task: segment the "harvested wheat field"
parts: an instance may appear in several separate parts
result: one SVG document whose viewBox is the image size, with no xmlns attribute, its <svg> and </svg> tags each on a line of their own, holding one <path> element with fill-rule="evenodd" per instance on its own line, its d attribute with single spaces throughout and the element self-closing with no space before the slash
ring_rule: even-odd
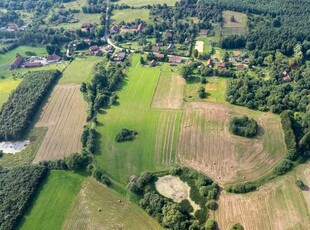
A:
<svg viewBox="0 0 310 230">
<path fill-rule="evenodd" d="M 217 180 L 220 184 L 224 184 L 237 181 L 255 179 L 269 172 L 281 159 L 285 157 L 286 149 L 284 141 L 283 132 L 279 117 L 272 114 L 253 111 L 244 108 L 222 104 L 212 103 L 189 103 L 184 106 L 183 120 L 181 124 L 181 130 L 178 151 L 178 158 L 181 162 L 188 166 L 198 169 Z M 258 123 L 260 128 L 258 136 L 252 139 L 236 136 L 230 133 L 227 127 L 230 117 L 245 114 L 255 119 Z"/>
<path fill-rule="evenodd" d="M 306 204 L 301 190 L 295 185 L 296 177 L 292 174 L 279 178 L 274 182 L 269 183 L 261 187 L 259 191 L 245 195 L 230 194 L 225 192 L 222 192 L 219 199 L 219 209 L 215 214 L 215 218 L 219 225 L 219 230 L 229 230 L 234 223 L 239 223 L 243 226 L 245 230 L 286 230 L 290 229 L 299 230 L 310 229 L 310 221 L 309 210 Z"/>
<path fill-rule="evenodd" d="M 196 41 L 195 45 L 195 49 L 200 53 L 202 53 L 204 50 L 204 42 L 202 41 Z"/>
<path fill-rule="evenodd" d="M 81 151 L 81 147 L 80 138 L 84 122 L 86 121 L 86 112 L 87 105 L 79 89 L 79 85 L 57 85 L 53 91 L 52 94 L 44 108 L 36 125 L 38 127 L 47 127 L 48 130 L 33 162 L 38 162 L 44 160 L 50 160 L 59 159 L 69 155 L 72 153 Z"/>
<path fill-rule="evenodd" d="M 146 214 L 142 209 L 126 200 L 123 196 L 90 178 L 88 178 L 82 186 L 82 188 L 79 193 L 67 216 L 65 223 L 62 228 L 66 230 L 105 230 L 115 229 L 138 230 L 142 230 L 146 229 L 151 230 L 161 229 L 160 225 L 153 219 Z"/>
<path fill-rule="evenodd" d="M 152 106 L 153 108 L 174 109 L 178 109 L 182 106 L 183 94 L 184 89 L 185 81 L 178 73 L 175 73 L 169 70 L 165 69 L 161 74 L 156 89 L 152 102 Z"/>
</svg>

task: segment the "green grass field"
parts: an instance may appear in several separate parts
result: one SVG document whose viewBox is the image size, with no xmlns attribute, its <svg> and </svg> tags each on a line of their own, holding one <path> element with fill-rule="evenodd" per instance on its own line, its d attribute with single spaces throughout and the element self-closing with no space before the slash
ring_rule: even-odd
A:
<svg viewBox="0 0 310 230">
<path fill-rule="evenodd" d="M 123 10 L 114 10 L 113 12 L 113 16 L 111 17 L 112 21 L 114 24 L 118 24 L 123 21 L 128 22 L 134 22 L 136 18 L 137 19 L 140 19 L 146 22 L 149 22 L 150 20 L 149 10 L 145 9 L 125 9 Z"/>
<path fill-rule="evenodd" d="M 76 196 L 80 190 L 82 182 L 84 178 L 78 174 L 70 172 L 60 171 L 51 171 L 47 178 L 43 183 L 38 192 L 38 193 L 23 219 L 22 220 L 19 229 L 32 230 L 38 229 L 39 230 L 43 229 L 47 230 L 51 230 L 60 229 L 64 222 L 68 212 Z"/>
<path fill-rule="evenodd" d="M 118 193 L 94 180 L 93 178 L 87 178 L 83 184 L 82 188 L 75 200 L 67 216 L 65 224 L 63 225 L 62 229 L 66 230 L 103 229 L 112 229 L 151 230 L 162 229 L 158 223 L 144 212 L 140 207 L 128 201 Z"/>
<path fill-rule="evenodd" d="M 208 77 L 207 79 L 208 83 L 207 83 L 205 88 L 208 96 L 207 96 L 206 100 L 209 102 L 223 103 L 227 103 L 225 99 L 226 93 L 227 84 L 227 80 L 226 78 L 214 77 Z"/>
<path fill-rule="evenodd" d="M 247 22 L 247 18 L 246 14 L 241 13 L 233 11 L 223 11 L 224 24 L 223 27 L 223 35 L 225 36 L 233 34 L 244 34 L 248 31 Z M 231 20 L 230 20 L 233 15 L 235 20 L 233 23 Z"/>
<path fill-rule="evenodd" d="M 160 67 L 155 68 L 143 67 L 139 64 L 140 55 L 133 55 L 132 65 L 129 69 L 128 76 L 125 80 L 123 88 L 119 93 L 119 105 L 113 106 L 102 115 L 98 116 L 99 125 L 97 129 L 99 133 L 100 142 L 98 153 L 95 158 L 96 163 L 106 170 L 114 179 L 122 182 L 127 183 L 129 177 L 134 174 L 139 174 L 144 171 L 157 170 L 165 168 L 169 164 L 175 162 L 175 154 L 177 146 L 179 126 L 182 112 L 178 110 L 151 109 L 150 107 L 159 77 L 161 72 Z M 122 143 L 115 142 L 115 137 L 123 128 L 127 128 L 135 130 L 139 133 L 137 137 L 134 141 Z"/>
<path fill-rule="evenodd" d="M 121 4 L 125 4 L 130 6 L 134 6 L 136 7 L 149 5 L 156 4 L 162 4 L 166 3 L 169 6 L 174 6 L 175 4 L 178 0 L 146 0 L 121 0 L 116 3 Z"/>
<path fill-rule="evenodd" d="M 66 69 L 64 72 L 62 77 L 59 82 L 61 84 L 76 83 L 89 82 L 91 79 L 92 75 L 92 71 L 93 67 L 103 58 L 92 56 L 91 57 L 83 58 L 77 58 L 72 62 L 70 64 Z"/>
</svg>

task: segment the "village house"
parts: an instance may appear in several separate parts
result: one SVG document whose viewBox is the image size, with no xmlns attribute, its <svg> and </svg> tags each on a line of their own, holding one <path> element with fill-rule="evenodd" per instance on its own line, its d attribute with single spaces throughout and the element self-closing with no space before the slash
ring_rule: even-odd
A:
<svg viewBox="0 0 310 230">
<path fill-rule="evenodd" d="M 173 37 L 173 36 L 172 32 L 168 31 L 165 33 L 165 39 L 167 40 Z"/>
<path fill-rule="evenodd" d="M 213 60 L 212 59 L 208 59 L 207 62 L 207 66 L 211 68 L 213 67 Z"/>
<path fill-rule="evenodd" d="M 172 64 L 178 64 L 182 63 L 183 60 L 182 57 L 178 56 L 170 56 L 168 57 L 169 59 L 169 63 Z"/>
<path fill-rule="evenodd" d="M 190 40 L 189 38 L 185 38 L 184 43 L 185 44 L 189 44 Z"/>
<path fill-rule="evenodd" d="M 167 50 L 168 51 L 170 51 L 174 49 L 174 44 L 169 44 Z"/>
<path fill-rule="evenodd" d="M 47 63 L 54 63 L 60 61 L 60 57 L 57 55 L 48 55 L 47 58 Z"/>
<path fill-rule="evenodd" d="M 153 53 L 154 58 L 158 60 L 160 59 L 164 59 L 165 55 L 164 57 L 164 54 L 157 53 Z"/>
<path fill-rule="evenodd" d="M 157 63 L 156 60 L 152 60 L 151 62 L 151 66 L 154 67 L 158 64 Z"/>
<path fill-rule="evenodd" d="M 24 60 L 24 58 L 20 56 L 17 56 L 13 63 L 11 64 L 10 68 L 11 70 L 16 69 L 20 67 Z"/>
<path fill-rule="evenodd" d="M 160 45 L 158 44 L 154 44 L 152 47 L 152 52 L 159 52 L 160 50 Z"/>
<path fill-rule="evenodd" d="M 90 29 L 94 26 L 92 24 L 87 22 L 88 23 L 83 23 L 81 27 L 83 29 Z"/>
<path fill-rule="evenodd" d="M 217 67 L 218 69 L 223 68 L 225 68 L 225 63 L 223 62 L 219 62 L 221 63 L 218 63 Z"/>
<path fill-rule="evenodd" d="M 120 61 L 124 60 L 126 55 L 125 52 L 120 52 L 116 54 L 115 54 L 113 58 L 114 61 Z"/>
<path fill-rule="evenodd" d="M 141 31 L 145 28 L 144 27 L 143 23 L 140 23 L 137 27 L 137 31 Z"/>
<path fill-rule="evenodd" d="M 282 78 L 285 82 L 289 82 L 293 80 L 292 79 L 288 72 L 286 71 L 283 72 L 283 77 Z"/>
<path fill-rule="evenodd" d="M 236 67 L 238 70 L 244 70 L 244 65 L 242 64 L 237 64 Z"/>
<path fill-rule="evenodd" d="M 119 28 L 117 26 L 113 25 L 110 29 L 110 33 L 112 34 L 117 33 L 119 32 Z"/>
<path fill-rule="evenodd" d="M 12 32 L 14 32 L 18 30 L 18 29 L 17 25 L 10 25 L 7 27 L 7 31 Z"/>
<path fill-rule="evenodd" d="M 91 46 L 89 47 L 89 51 L 93 52 L 94 53 L 98 51 L 99 49 L 100 48 L 96 45 Z"/>
<path fill-rule="evenodd" d="M 103 51 L 99 49 L 95 54 L 95 56 L 103 56 Z"/>
<path fill-rule="evenodd" d="M 209 30 L 205 29 L 201 29 L 200 31 L 200 35 L 208 35 Z"/>
</svg>

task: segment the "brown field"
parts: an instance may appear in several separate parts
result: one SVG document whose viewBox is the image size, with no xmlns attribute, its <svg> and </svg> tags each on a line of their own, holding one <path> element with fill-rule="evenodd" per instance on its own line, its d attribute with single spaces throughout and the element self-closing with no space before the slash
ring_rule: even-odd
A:
<svg viewBox="0 0 310 230">
<path fill-rule="evenodd" d="M 34 160 L 35 163 L 43 160 L 50 160 L 59 159 L 69 155 L 72 153 L 81 151 L 80 138 L 84 122 L 86 121 L 86 110 L 87 106 L 79 89 L 79 85 L 57 85 L 52 93 L 52 94 L 44 108 L 36 125 L 38 127 L 47 127 L 48 130 L 42 143 Z"/>
<path fill-rule="evenodd" d="M 222 104 L 212 103 L 189 103 L 185 105 L 181 127 L 178 151 L 178 159 L 186 165 L 198 169 L 217 180 L 220 184 L 224 184 L 244 180 L 249 180 L 257 178 L 267 173 L 285 156 L 286 148 L 284 142 L 283 133 L 279 117 L 272 114 L 252 111 L 244 108 Z M 235 136 L 230 133 L 227 126 L 230 116 L 246 114 L 256 120 L 260 127 L 258 136 L 252 139 Z"/>
<path fill-rule="evenodd" d="M 152 107 L 155 108 L 173 109 L 177 109 L 181 107 L 182 106 L 183 92 L 184 87 L 185 83 L 184 79 L 176 73 L 168 71 L 163 71 L 161 74 L 153 99 L 152 103 Z"/>
<path fill-rule="evenodd" d="M 244 228 L 246 230 L 290 230 L 301 230 L 310 229 L 310 222 L 309 209 L 306 204 L 302 193 L 306 193 L 309 198 L 309 191 L 302 192 L 295 184 L 296 178 L 294 175 L 290 174 L 283 177 L 279 177 L 274 181 L 262 186 L 259 191 L 245 195 L 231 194 L 224 192 L 221 193 L 219 200 L 219 208 L 215 215 L 215 220 L 218 222 L 220 230 L 229 230 L 232 224 L 239 222 Z"/>
<path fill-rule="evenodd" d="M 154 230 L 161 229 L 160 225 L 138 206 L 126 200 L 123 196 L 95 181 L 94 179 L 88 178 L 84 183 L 71 208 L 68 214 L 62 229 L 69 230 L 112 230 L 110 229 L 119 230 L 123 229 L 130 230 Z"/>
</svg>

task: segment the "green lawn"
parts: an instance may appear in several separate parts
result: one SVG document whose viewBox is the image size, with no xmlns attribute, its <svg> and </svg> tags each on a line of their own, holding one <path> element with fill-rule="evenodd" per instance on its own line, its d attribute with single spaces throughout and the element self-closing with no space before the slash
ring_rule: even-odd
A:
<svg viewBox="0 0 310 230">
<path fill-rule="evenodd" d="M 208 77 L 207 79 L 208 83 L 207 83 L 205 88 L 208 96 L 207 96 L 206 100 L 210 102 L 223 103 L 227 103 L 225 99 L 226 94 L 227 82 L 227 78 L 213 77 Z"/>
<path fill-rule="evenodd" d="M 97 64 L 103 58 L 92 56 L 91 57 L 83 58 L 77 58 L 72 62 L 70 64 L 66 69 L 63 74 L 63 75 L 59 82 L 60 84 L 75 83 L 89 82 L 91 80 L 92 74 L 92 70 L 95 64 Z"/>
<path fill-rule="evenodd" d="M 136 18 L 137 19 L 140 19 L 146 22 L 148 22 L 150 21 L 149 16 L 150 18 L 149 11 L 150 10 L 144 9 L 125 9 L 123 10 L 115 10 L 114 9 L 112 18 L 111 18 L 113 23 L 118 24 L 123 21 L 128 22 L 134 22 Z"/>
<path fill-rule="evenodd" d="M 128 76 L 125 80 L 123 88 L 119 93 L 119 105 L 113 106 L 102 115 L 98 116 L 99 125 L 97 129 L 99 133 L 99 152 L 95 159 L 96 163 L 108 172 L 116 180 L 126 183 L 128 182 L 128 177 L 134 174 L 139 174 L 144 171 L 149 171 L 163 169 L 170 163 L 174 163 L 181 117 L 181 110 L 174 110 L 152 109 L 150 107 L 159 77 L 161 72 L 160 67 L 155 68 L 143 67 L 139 64 L 140 55 L 133 55 L 132 65 L 129 69 Z M 124 128 L 133 129 L 139 133 L 137 137 L 134 141 L 122 143 L 115 142 L 115 136 Z"/>
<path fill-rule="evenodd" d="M 156 4 L 162 4 L 166 3 L 169 6 L 174 6 L 175 4 L 178 0 L 121 0 L 116 3 L 121 4 L 126 4 L 130 6 L 134 6 L 136 7 L 149 5 Z"/>
<path fill-rule="evenodd" d="M 68 212 L 76 196 L 80 190 L 82 182 L 84 178 L 78 174 L 70 172 L 62 171 L 51 171 L 48 177 L 40 188 L 38 193 L 26 214 L 22 220 L 19 229 L 31 230 L 42 229 L 47 230 L 51 230 L 60 229 L 64 222 Z"/>
</svg>

